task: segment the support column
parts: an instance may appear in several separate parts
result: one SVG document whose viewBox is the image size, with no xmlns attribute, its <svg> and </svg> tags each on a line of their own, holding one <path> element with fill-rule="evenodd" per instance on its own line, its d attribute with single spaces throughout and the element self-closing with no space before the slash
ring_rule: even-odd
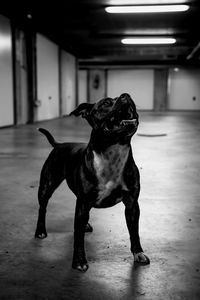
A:
<svg viewBox="0 0 200 300">
<path fill-rule="evenodd" d="M 154 74 L 154 111 L 166 111 L 167 109 L 167 95 L 168 77 L 168 69 L 155 69 Z"/>
</svg>

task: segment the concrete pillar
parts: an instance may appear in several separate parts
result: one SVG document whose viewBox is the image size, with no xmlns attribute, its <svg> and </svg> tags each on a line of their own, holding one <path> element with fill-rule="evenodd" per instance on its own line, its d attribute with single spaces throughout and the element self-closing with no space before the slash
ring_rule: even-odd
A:
<svg viewBox="0 0 200 300">
<path fill-rule="evenodd" d="M 167 109 L 167 96 L 168 78 L 168 69 L 155 69 L 154 74 L 154 111 L 166 111 Z"/>
<path fill-rule="evenodd" d="M 89 73 L 89 102 L 93 103 L 100 99 L 104 98 L 106 95 L 106 71 L 104 70 L 90 70 Z"/>
</svg>

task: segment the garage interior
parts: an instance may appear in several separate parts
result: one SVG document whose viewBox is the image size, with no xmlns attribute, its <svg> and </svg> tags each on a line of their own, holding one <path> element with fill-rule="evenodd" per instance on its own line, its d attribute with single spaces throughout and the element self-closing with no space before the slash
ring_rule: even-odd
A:
<svg viewBox="0 0 200 300">
<path fill-rule="evenodd" d="M 200 170 L 200 83 L 200 5 L 198 0 L 123 1 L 119 0 L 68 0 L 54 4 L 48 3 L 48 9 L 36 1 L 21 5 L 8 1 L 0 7 L 0 151 L 0 242 L 0 299 L 109 299 L 196 300 L 200 298 L 200 206 L 199 202 L 200 188 L 199 180 Z M 38 210 L 37 193 L 41 168 L 52 147 L 37 130 L 38 126 L 48 129 L 59 142 L 88 142 L 91 129 L 85 120 L 68 115 L 81 102 L 92 103 L 102 98 L 119 96 L 123 92 L 130 93 L 136 104 L 140 120 L 138 131 L 132 139 L 133 154 L 141 174 L 141 191 L 139 199 L 141 213 L 140 220 L 140 235 L 144 250 L 151 260 L 150 265 L 140 266 L 134 264 L 124 214 L 124 207 L 122 203 L 107 209 L 92 209 L 90 221 L 95 231 L 86 234 L 86 247 L 89 269 L 85 274 L 71 268 L 73 244 L 73 228 L 75 204 L 75 197 L 64 182 L 55 192 L 49 202 L 47 218 L 48 237 L 42 241 L 34 238 Z M 182 10 L 174 12 L 135 13 L 107 13 L 107 7 L 115 8 L 121 6 L 129 10 L 129 5 L 140 10 L 146 7 L 168 9 L 180 5 Z M 122 44 L 122 39 L 135 39 L 166 38 L 173 44 Z"/>
</svg>

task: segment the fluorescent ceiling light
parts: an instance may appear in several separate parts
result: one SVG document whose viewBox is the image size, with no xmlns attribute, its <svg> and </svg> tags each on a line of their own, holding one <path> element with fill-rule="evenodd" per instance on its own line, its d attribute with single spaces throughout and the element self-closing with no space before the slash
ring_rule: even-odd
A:
<svg viewBox="0 0 200 300">
<path fill-rule="evenodd" d="M 174 38 L 126 38 L 121 40 L 121 42 L 124 44 L 133 45 L 131 44 L 138 45 L 157 44 L 172 44 L 176 43 L 176 39 Z"/>
<path fill-rule="evenodd" d="M 105 8 L 106 12 L 111 13 L 157 13 L 176 12 L 181 12 L 185 11 L 189 9 L 189 6 L 187 5 L 144 5 L 140 6 L 110 6 Z"/>
<path fill-rule="evenodd" d="M 147 5 L 158 4 L 156 5 L 163 4 L 182 4 L 188 2 L 187 0 L 109 0 L 109 5 Z"/>
</svg>

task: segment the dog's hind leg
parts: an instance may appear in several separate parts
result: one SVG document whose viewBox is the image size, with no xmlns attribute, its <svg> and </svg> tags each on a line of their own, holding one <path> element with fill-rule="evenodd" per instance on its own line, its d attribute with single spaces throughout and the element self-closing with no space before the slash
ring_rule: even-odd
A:
<svg viewBox="0 0 200 300">
<path fill-rule="evenodd" d="M 57 174 L 53 175 L 55 174 L 48 168 L 48 164 L 45 164 L 42 170 L 40 179 L 40 183 L 38 193 L 39 209 L 37 225 L 35 233 L 35 237 L 38 238 L 42 239 L 47 237 L 46 225 L 45 224 L 46 214 L 46 210 L 48 202 L 53 193 L 56 189 L 61 183 L 64 179 L 64 176 Z"/>
</svg>

